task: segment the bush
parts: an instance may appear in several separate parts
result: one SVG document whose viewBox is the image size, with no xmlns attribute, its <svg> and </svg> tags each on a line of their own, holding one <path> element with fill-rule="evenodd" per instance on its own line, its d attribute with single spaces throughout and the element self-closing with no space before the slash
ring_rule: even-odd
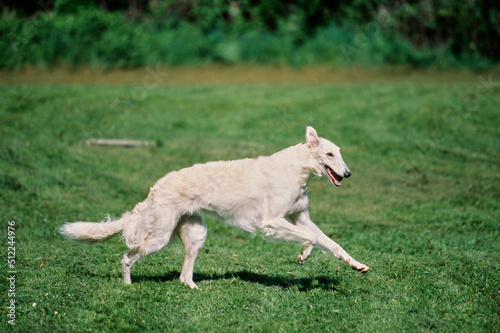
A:
<svg viewBox="0 0 500 333">
<path fill-rule="evenodd" d="M 187 23 L 182 23 L 176 30 L 168 30 L 158 35 L 158 42 L 157 46 L 158 50 L 156 62 L 172 65 L 191 65 L 203 62 L 210 62 L 213 57 L 213 50 L 208 39 L 198 28 L 191 24 Z M 149 49 L 154 53 L 155 45 L 149 45 Z M 157 38 L 153 37 L 153 41 Z"/>
<path fill-rule="evenodd" d="M 286 36 L 281 36 L 277 34 L 258 32 L 250 32 L 243 35 L 240 42 L 241 47 L 242 59 L 243 61 L 255 63 L 283 63 L 287 61 L 287 58 L 292 49 L 291 41 L 286 38 Z"/>
<path fill-rule="evenodd" d="M 317 0 L 311 8 L 304 5 L 283 6 L 281 2 L 273 1 L 265 8 L 264 3 L 253 8 L 244 0 L 238 8 L 226 8 L 221 0 L 216 8 L 211 8 L 209 1 L 178 3 L 174 1 L 159 5 L 150 14 L 130 21 L 122 12 L 105 12 L 85 0 L 74 3 L 63 0 L 56 2 L 60 13 L 42 12 L 29 18 L 21 18 L 9 12 L 4 13 L 0 20 L 0 68 L 18 68 L 29 64 L 49 66 L 89 64 L 102 67 L 131 67 L 160 64 L 171 65 L 190 65 L 216 62 L 229 63 L 289 63 L 294 65 L 315 64 L 341 65 L 359 63 L 370 65 L 395 64 L 406 64 L 417 67 L 430 66 L 469 66 L 483 69 L 498 63 L 498 55 L 491 52 L 484 40 L 474 39 L 469 42 L 473 50 L 461 48 L 457 40 L 467 40 L 464 28 L 456 28 L 456 39 L 443 38 L 433 40 L 424 33 L 415 33 L 421 26 L 420 16 L 430 14 L 417 5 L 396 6 L 385 11 L 387 15 L 383 16 L 383 6 L 374 1 L 366 2 L 355 2 L 349 7 L 322 6 Z M 446 7 L 447 1 L 441 0 L 436 2 L 437 8 L 454 10 L 462 16 L 470 12 L 474 16 L 463 24 L 472 25 L 479 11 L 460 7 Z M 455 20 L 448 12 L 441 10 L 437 16 L 432 16 L 428 29 L 435 29 L 438 20 Z M 331 21 L 327 26 L 315 25 L 310 22 L 315 16 L 323 25 L 333 10 L 345 16 Z M 479 34 L 485 36 L 486 31 L 495 36 L 490 30 L 486 29 Z M 320 7 L 324 9 L 321 15 L 315 13 Z M 403 24 L 405 18 L 416 19 Z"/>
<path fill-rule="evenodd" d="M 353 42 L 353 34 L 345 29 L 333 25 L 326 28 L 318 30 L 315 36 L 305 42 L 295 56 L 294 60 L 296 64 L 305 64 L 328 63 L 334 65 L 348 64 L 359 60 L 359 55 L 355 54 L 352 54 L 348 51 Z"/>
</svg>

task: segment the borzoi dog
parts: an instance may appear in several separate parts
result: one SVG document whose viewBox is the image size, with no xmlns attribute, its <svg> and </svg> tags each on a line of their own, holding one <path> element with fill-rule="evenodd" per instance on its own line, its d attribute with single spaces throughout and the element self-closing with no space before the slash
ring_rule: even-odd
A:
<svg viewBox="0 0 500 333">
<path fill-rule="evenodd" d="M 364 273 L 368 271 L 369 267 L 355 260 L 335 242 L 328 237 L 311 221 L 308 211 L 307 185 L 310 179 L 315 175 L 325 174 L 335 186 L 340 186 L 343 179 L 349 177 L 351 173 L 342 158 L 339 147 L 318 135 L 314 128 L 306 127 L 306 143 L 289 147 L 270 156 L 239 160 L 210 162 L 171 172 L 157 181 L 151 189 L 147 198 L 117 220 L 109 220 L 98 223 L 90 222 L 65 223 L 61 228 L 61 233 L 71 239 L 92 242 L 105 241 L 121 231 L 129 251 L 122 258 L 122 271 L 125 284 L 131 284 L 130 268 L 139 259 L 162 249 L 168 245 L 174 235 L 179 236 L 185 248 L 185 257 L 180 278 L 181 282 L 192 288 L 198 288 L 193 279 L 194 265 L 207 234 L 203 216 L 206 212 L 214 215 L 229 224 L 251 232 L 262 231 L 265 235 L 287 240 L 302 242 L 303 250 L 298 256 L 298 261 L 301 265 L 307 260 L 315 246 L 331 252 L 337 258 L 345 261 L 354 269 Z"/>
</svg>

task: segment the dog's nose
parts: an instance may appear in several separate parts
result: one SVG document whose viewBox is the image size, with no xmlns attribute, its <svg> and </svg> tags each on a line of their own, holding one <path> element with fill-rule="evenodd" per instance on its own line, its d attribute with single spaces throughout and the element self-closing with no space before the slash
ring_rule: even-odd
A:
<svg viewBox="0 0 500 333">
<path fill-rule="evenodd" d="M 348 170 L 344 172 L 344 177 L 347 178 L 351 176 L 350 170 L 349 172 Z"/>
</svg>

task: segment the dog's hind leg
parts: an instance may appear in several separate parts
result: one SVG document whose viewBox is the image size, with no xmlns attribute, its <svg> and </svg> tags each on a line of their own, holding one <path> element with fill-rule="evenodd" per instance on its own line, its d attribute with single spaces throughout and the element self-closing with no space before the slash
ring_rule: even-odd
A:
<svg viewBox="0 0 500 333">
<path fill-rule="evenodd" d="M 130 273 L 132 265 L 138 260 L 139 260 L 141 256 L 140 253 L 139 248 L 134 248 L 136 249 L 131 249 L 129 252 L 125 253 L 122 259 L 122 273 L 125 285 L 126 284 L 131 284 L 131 275 Z"/>
<path fill-rule="evenodd" d="M 122 261 L 122 272 L 125 284 L 131 284 L 131 275 L 130 273 L 132 265 L 141 258 L 153 253 L 159 251 L 168 245 L 173 231 L 167 232 L 158 232 L 159 236 L 155 235 L 156 236 L 146 238 L 145 243 L 140 247 L 135 248 L 124 254 Z"/>
<path fill-rule="evenodd" d="M 125 284 L 131 284 L 131 279 L 130 270 L 133 264 L 141 258 L 161 250 L 169 244 L 176 224 L 176 216 L 168 213 L 160 218 L 155 219 L 152 213 L 149 215 L 146 214 L 143 229 L 140 235 L 141 240 L 138 246 L 125 253 L 122 260 L 122 272 Z"/>
<path fill-rule="evenodd" d="M 203 215 L 186 215 L 181 218 L 176 230 L 184 245 L 185 249 L 185 259 L 180 277 L 180 281 L 193 289 L 199 289 L 193 280 L 193 274 L 195 262 L 199 254 L 199 252 L 205 241 L 207 233 L 207 229 L 203 223 Z"/>
</svg>

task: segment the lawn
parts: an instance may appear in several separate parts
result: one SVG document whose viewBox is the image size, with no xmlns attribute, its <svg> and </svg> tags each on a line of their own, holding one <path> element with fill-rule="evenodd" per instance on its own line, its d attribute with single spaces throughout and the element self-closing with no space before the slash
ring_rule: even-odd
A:
<svg viewBox="0 0 500 333">
<path fill-rule="evenodd" d="M 500 330 L 500 89 L 495 77 L 485 73 L 466 76 L 440 73 L 372 77 L 361 79 L 259 83 L 158 84 L 142 79 L 150 75 L 146 70 L 136 83 L 121 84 L 20 84 L 0 86 L 0 207 L 3 268 L 0 272 L 2 300 L 0 331 L 38 332 L 135 331 L 192 332 L 326 332 L 335 331 L 358 332 L 496 332 Z M 295 263 L 300 244 L 266 240 L 258 234 L 254 236 L 207 217 L 208 237 L 195 267 L 195 281 L 201 290 L 191 290 L 179 282 L 183 257 L 181 241 L 137 263 L 132 269 L 132 285 L 122 284 L 120 259 L 126 248 L 118 236 L 103 244 L 89 245 L 65 240 L 57 231 L 64 221 L 101 221 L 109 214 L 116 218 L 145 198 L 154 182 L 168 172 L 200 162 L 264 155 L 304 141 L 305 125 L 313 125 L 320 134 L 342 147 L 343 156 L 353 175 L 335 189 L 325 177 L 311 180 L 309 190 L 311 219 L 355 258 L 372 268 L 365 276 L 317 249 L 304 266 Z M 135 139 L 156 141 L 156 147 L 132 148 L 86 146 L 87 138 Z M 9 237 L 9 221 L 15 221 Z M 14 299 L 15 310 L 7 308 Z"/>
</svg>

